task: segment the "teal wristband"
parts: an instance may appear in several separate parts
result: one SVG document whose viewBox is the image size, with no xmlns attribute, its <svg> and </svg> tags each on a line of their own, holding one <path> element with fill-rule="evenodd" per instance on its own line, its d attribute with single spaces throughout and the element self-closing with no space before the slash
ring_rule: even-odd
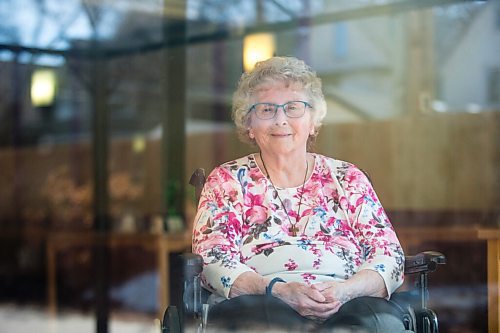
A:
<svg viewBox="0 0 500 333">
<path fill-rule="evenodd" d="M 276 277 L 272 279 L 266 288 L 266 295 L 268 296 L 272 296 L 272 289 L 275 283 L 280 282 L 286 283 L 286 281 L 278 277 Z"/>
</svg>

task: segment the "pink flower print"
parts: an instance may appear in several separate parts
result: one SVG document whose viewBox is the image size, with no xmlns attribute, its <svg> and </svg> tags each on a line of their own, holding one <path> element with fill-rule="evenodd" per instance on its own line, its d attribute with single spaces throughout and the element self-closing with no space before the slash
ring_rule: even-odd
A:
<svg viewBox="0 0 500 333">
<path fill-rule="evenodd" d="M 287 263 L 284 264 L 285 268 L 289 271 L 295 271 L 293 270 L 297 269 L 298 265 L 297 264 L 294 260 L 290 259 L 289 259 Z"/>
<path fill-rule="evenodd" d="M 311 251 L 314 255 L 318 256 L 322 256 L 323 255 L 321 250 L 315 246 L 313 247 L 311 247 Z"/>
<path fill-rule="evenodd" d="M 267 211 L 264 207 L 260 206 L 254 206 L 249 209 L 245 211 L 245 217 L 249 224 L 259 224 L 264 222 L 267 218 Z"/>
<path fill-rule="evenodd" d="M 241 223 L 238 217 L 235 213 L 231 212 L 227 214 L 227 220 L 228 218 L 227 225 L 228 230 L 234 231 L 234 233 L 239 234 L 241 233 Z"/>
<path fill-rule="evenodd" d="M 209 251 L 209 250 L 218 246 L 222 246 L 227 243 L 227 240 L 225 236 L 220 234 L 213 234 L 209 237 L 205 237 L 202 242 L 196 242 L 193 247 L 193 252 L 196 253 L 201 253 Z"/>
<path fill-rule="evenodd" d="M 312 183 L 305 186 L 302 195 L 308 198 L 314 198 L 318 196 L 318 191 L 319 193 L 320 188 L 319 184 L 315 183 Z M 301 195 L 300 189 L 298 192 L 299 195 Z"/>
<path fill-rule="evenodd" d="M 228 212 L 224 211 L 214 216 L 214 221 L 219 221 L 217 229 L 225 233 L 231 232 L 232 231 L 238 234 L 241 232 L 241 225 L 239 220 L 236 214 L 232 212 Z"/>
<path fill-rule="evenodd" d="M 267 255 L 273 252 L 274 247 L 275 247 L 280 244 L 277 242 L 271 242 L 273 243 L 268 243 L 256 245 L 257 246 L 252 247 L 251 251 L 256 254 L 259 254 L 263 252 Z"/>
<path fill-rule="evenodd" d="M 313 173 L 312 180 L 315 182 L 319 182 L 323 185 L 332 183 L 332 177 L 330 172 L 323 172 L 321 173 Z"/>
<path fill-rule="evenodd" d="M 347 211 L 349 204 L 347 198 L 345 196 L 341 196 L 343 197 L 340 197 L 339 203 L 342 210 Z"/>
<path fill-rule="evenodd" d="M 215 179 L 211 180 L 216 184 L 219 184 L 223 182 L 227 182 L 233 180 L 233 176 L 231 172 L 227 169 L 223 167 L 220 167 L 216 169 L 218 170 L 217 175 L 220 179 Z"/>
<path fill-rule="evenodd" d="M 258 184 L 264 180 L 265 180 L 265 176 L 262 173 L 258 168 L 250 168 L 249 171 L 248 175 L 251 179 L 254 182 Z"/>
<path fill-rule="evenodd" d="M 248 193 L 245 197 L 244 202 L 245 206 L 249 207 L 258 206 L 262 206 L 263 202 L 264 196 L 263 194 L 257 194 L 255 195 L 251 193 Z"/>
<path fill-rule="evenodd" d="M 333 227 L 334 228 L 335 228 L 337 219 L 336 217 L 330 217 L 327 221 L 325 227 L 329 229 Z"/>
<path fill-rule="evenodd" d="M 338 201 L 338 193 L 337 189 L 336 189 L 330 185 L 325 187 L 322 190 L 325 195 L 329 200 Z"/>
<path fill-rule="evenodd" d="M 229 182 L 226 182 L 220 185 L 226 197 L 228 197 L 230 202 L 234 202 L 237 200 L 237 196 L 238 192 L 237 191 Z"/>
<path fill-rule="evenodd" d="M 263 206 L 263 200 L 264 194 L 256 194 L 248 193 L 245 197 L 245 201 L 244 205 L 247 209 L 244 214 L 245 214 L 245 220 L 251 223 L 260 223 L 264 222 L 267 218 L 267 210 Z"/>
<path fill-rule="evenodd" d="M 345 175 L 345 178 L 349 185 L 355 187 L 360 183 L 362 183 L 362 177 L 363 173 L 357 169 L 353 167 L 352 167 L 348 169 Z"/>
<path fill-rule="evenodd" d="M 316 276 L 315 276 L 310 273 L 305 273 L 301 274 L 301 275 L 305 283 L 308 283 L 306 284 L 311 285 L 311 281 L 316 280 Z"/>
<path fill-rule="evenodd" d="M 235 202 L 238 201 L 237 194 L 238 196 L 238 192 L 234 189 L 232 191 L 228 192 L 229 201 L 231 202 Z"/>
</svg>

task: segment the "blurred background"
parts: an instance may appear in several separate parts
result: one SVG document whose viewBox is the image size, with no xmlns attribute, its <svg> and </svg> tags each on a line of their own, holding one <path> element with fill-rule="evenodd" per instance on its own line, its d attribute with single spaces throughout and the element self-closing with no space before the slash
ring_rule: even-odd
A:
<svg viewBox="0 0 500 333">
<path fill-rule="evenodd" d="M 253 151 L 237 140 L 230 114 L 232 93 L 242 72 L 251 68 L 253 61 L 275 55 L 290 55 L 304 59 L 322 78 L 329 110 L 314 151 L 352 162 L 370 173 L 376 190 L 393 223 L 407 254 L 430 249 L 446 253 L 449 263 L 431 275 L 431 304 L 440 317 L 441 332 L 488 332 L 488 301 L 491 325 L 498 316 L 498 254 L 494 260 L 500 225 L 500 9 L 499 1 L 424 0 L 67 0 L 2 0 L 0 8 L 0 332 L 159 332 L 159 319 L 168 303 L 176 302 L 180 274 L 175 256 L 191 247 L 189 234 L 196 207 L 188 179 L 197 166 L 210 171 L 214 166 Z"/>
</svg>

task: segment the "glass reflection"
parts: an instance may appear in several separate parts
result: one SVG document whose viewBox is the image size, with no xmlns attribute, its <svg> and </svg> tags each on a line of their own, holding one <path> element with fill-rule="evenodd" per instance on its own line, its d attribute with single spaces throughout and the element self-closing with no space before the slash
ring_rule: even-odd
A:
<svg viewBox="0 0 500 333">
<path fill-rule="evenodd" d="M 216 165 L 252 150 L 238 142 L 230 119 L 231 95 L 243 68 L 243 37 L 260 32 L 273 32 L 276 55 L 294 55 L 306 60 L 321 76 L 330 110 L 315 150 L 359 164 L 373 175 L 376 188 L 409 252 L 435 248 L 451 255 L 445 269 L 432 278 L 437 309 L 442 314 L 444 331 L 465 327 L 471 332 L 487 330 L 486 243 L 475 235 L 476 228 L 498 228 L 498 134 L 500 103 L 499 2 L 459 1 L 444 6 L 442 2 L 388 1 L 218 0 L 160 1 L 4 0 L 0 6 L 0 195 L 0 227 L 3 234 L 0 279 L 7 287 L 2 302 L 25 302 L 46 308 L 48 259 L 46 253 L 49 235 L 68 232 L 78 239 L 95 230 L 96 148 L 93 144 L 97 128 L 104 130 L 106 183 L 107 217 L 110 234 L 140 239 L 165 233 L 167 206 L 179 205 L 187 232 L 196 208 L 189 188 L 177 199 L 175 195 L 195 168 L 204 167 L 208 172 Z M 140 243 L 111 250 L 110 295 L 113 311 L 144 314 L 149 325 L 161 312 L 157 256 Z M 59 308 L 94 311 L 93 246 L 81 243 L 58 252 L 55 259 Z M 55 100 L 42 106 L 33 105 L 30 95 L 33 72 L 47 69 L 53 71 L 58 81 Z M 146 299 L 130 300 L 129 288 L 148 286 Z M 186 53 L 175 75 L 171 75 L 174 52 Z M 171 165 L 183 171 L 185 176 L 166 175 Z M 95 125 L 96 115 L 105 112 L 106 125 Z M 166 159 L 169 148 L 175 158 Z"/>
</svg>

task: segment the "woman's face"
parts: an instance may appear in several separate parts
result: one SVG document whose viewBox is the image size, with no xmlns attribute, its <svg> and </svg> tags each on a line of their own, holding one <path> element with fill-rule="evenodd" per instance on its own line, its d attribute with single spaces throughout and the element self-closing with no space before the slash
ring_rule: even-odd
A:
<svg viewBox="0 0 500 333">
<path fill-rule="evenodd" d="M 314 134 L 314 126 L 311 113 L 310 108 L 306 108 L 305 114 L 299 118 L 289 118 L 284 112 L 283 108 L 279 107 L 274 118 L 265 120 L 259 119 L 255 114 L 255 112 L 251 112 L 249 123 L 249 134 L 250 138 L 255 139 L 256 143 L 262 151 L 267 151 L 277 154 L 285 154 L 297 150 L 301 150 L 306 151 L 309 135 Z M 291 101 L 303 101 L 312 103 L 300 85 L 296 84 L 289 85 L 280 81 L 276 83 L 262 86 L 257 92 L 254 97 L 253 103 L 271 103 L 281 105 Z"/>
</svg>

